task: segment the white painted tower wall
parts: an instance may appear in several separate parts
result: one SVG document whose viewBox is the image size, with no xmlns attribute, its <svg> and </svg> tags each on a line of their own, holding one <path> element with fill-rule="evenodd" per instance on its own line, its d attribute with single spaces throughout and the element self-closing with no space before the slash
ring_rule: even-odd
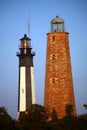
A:
<svg viewBox="0 0 87 130">
<path fill-rule="evenodd" d="M 19 107 L 19 111 L 21 112 L 26 111 L 26 67 L 20 67 L 20 97 L 19 97 L 20 99 L 19 102 L 20 100 L 19 104 L 20 102 Z"/>
<path fill-rule="evenodd" d="M 19 99 L 20 97 L 19 107 L 19 111 L 22 112 L 26 111 L 26 67 L 20 67 L 20 95 Z M 32 67 L 30 67 L 31 83 L 31 87 L 32 99 L 32 104 L 35 104 L 36 102 L 35 95 L 35 91 L 34 78 L 34 68 Z"/>
<path fill-rule="evenodd" d="M 31 79 L 31 89 L 32 93 L 31 91 L 32 95 L 32 104 L 35 104 L 36 102 L 35 95 L 35 91 L 34 78 L 34 68 L 32 67 L 30 67 Z"/>
</svg>

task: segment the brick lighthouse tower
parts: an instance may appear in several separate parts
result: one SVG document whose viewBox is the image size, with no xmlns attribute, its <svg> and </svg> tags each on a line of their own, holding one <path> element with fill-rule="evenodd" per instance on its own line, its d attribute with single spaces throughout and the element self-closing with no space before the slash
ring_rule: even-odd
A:
<svg viewBox="0 0 87 130">
<path fill-rule="evenodd" d="M 35 99 L 35 94 L 34 81 L 34 77 L 33 62 L 33 56 L 36 54 L 30 50 L 32 50 L 31 45 L 31 39 L 27 37 L 26 33 L 23 38 L 20 39 L 20 43 L 19 48 L 20 52 L 17 53 L 17 55 L 19 58 L 19 82 L 18 97 L 18 118 L 20 114 L 26 111 L 27 108 L 36 102 Z"/>
<path fill-rule="evenodd" d="M 77 114 L 76 113 L 75 103 L 74 96 L 73 84 L 72 77 L 71 65 L 70 58 L 69 42 L 68 37 L 68 33 L 64 31 L 64 23 L 63 19 L 62 19 L 57 16 L 51 22 L 51 32 L 47 33 L 47 46 L 46 63 L 46 67 L 45 84 L 44 100 L 44 104 L 46 111 L 50 114 L 51 114 L 53 109 L 58 113 L 58 117 L 61 118 L 63 118 L 64 117 L 66 113 L 65 112 L 66 105 L 72 105 L 73 107 L 73 115 Z"/>
</svg>

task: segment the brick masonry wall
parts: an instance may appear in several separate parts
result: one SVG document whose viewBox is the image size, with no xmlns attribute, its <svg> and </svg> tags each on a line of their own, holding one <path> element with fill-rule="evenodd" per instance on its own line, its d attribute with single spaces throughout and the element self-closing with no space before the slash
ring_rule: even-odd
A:
<svg viewBox="0 0 87 130">
<path fill-rule="evenodd" d="M 70 58 L 68 35 L 68 33 L 64 32 L 54 32 L 52 33 L 48 33 L 47 36 L 47 46 L 46 63 L 46 67 L 45 84 L 44 101 L 44 105 L 48 113 L 52 112 L 52 110 L 54 107 L 57 113 L 58 113 L 58 117 L 61 118 L 65 116 L 65 109 L 67 104 L 73 105 L 74 106 L 74 110 L 73 112 L 75 116 L 76 112 L 74 96 L 73 84 L 72 77 L 71 65 Z"/>
</svg>

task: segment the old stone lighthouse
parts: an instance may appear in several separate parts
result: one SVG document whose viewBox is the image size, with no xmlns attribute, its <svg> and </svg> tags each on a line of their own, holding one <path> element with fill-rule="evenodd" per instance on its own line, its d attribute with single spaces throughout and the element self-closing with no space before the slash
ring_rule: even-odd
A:
<svg viewBox="0 0 87 130">
<path fill-rule="evenodd" d="M 64 31 L 64 23 L 63 19 L 62 19 L 57 16 L 55 17 L 57 18 L 52 19 L 51 24 L 51 30 L 48 34 L 47 32 L 47 46 L 46 63 L 46 67 L 45 84 L 44 100 L 44 104 L 46 111 L 50 114 L 51 114 L 53 109 L 58 113 L 58 117 L 61 118 L 65 116 L 65 111 L 66 105 L 72 105 L 73 107 L 73 115 L 77 114 L 76 113 L 75 103 L 74 94 L 73 85 L 72 74 L 70 58 L 69 42 L 68 37 L 69 33 Z"/>
</svg>

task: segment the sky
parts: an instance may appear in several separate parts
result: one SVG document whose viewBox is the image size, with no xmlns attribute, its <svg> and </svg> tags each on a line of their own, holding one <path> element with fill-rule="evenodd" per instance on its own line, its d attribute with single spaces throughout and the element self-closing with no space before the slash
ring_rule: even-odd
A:
<svg viewBox="0 0 87 130">
<path fill-rule="evenodd" d="M 29 31 L 30 29 L 29 34 L 31 39 L 31 43 L 33 48 L 33 51 L 35 51 L 36 55 L 33 60 L 34 62 L 34 69 L 35 83 L 36 99 L 36 103 L 39 104 L 43 105 L 44 99 L 44 87 L 45 75 L 46 55 L 47 37 L 47 33 L 50 32 L 50 21 L 58 15 L 60 17 L 64 20 L 65 24 L 65 31 L 70 33 L 69 34 L 69 38 L 70 52 L 72 68 L 73 82 L 75 99 L 77 112 L 77 115 L 83 114 L 87 113 L 87 111 L 83 106 L 83 104 L 87 103 L 87 49 L 87 1 L 85 0 L 0 0 L 0 106 L 4 106 L 7 110 L 10 115 L 14 118 L 17 118 L 18 96 L 18 57 L 16 57 L 16 52 L 20 51 L 19 50 L 19 43 L 20 43 L 19 39 L 23 37 L 25 33 L 28 35 L 28 20 L 30 25 Z"/>
</svg>

